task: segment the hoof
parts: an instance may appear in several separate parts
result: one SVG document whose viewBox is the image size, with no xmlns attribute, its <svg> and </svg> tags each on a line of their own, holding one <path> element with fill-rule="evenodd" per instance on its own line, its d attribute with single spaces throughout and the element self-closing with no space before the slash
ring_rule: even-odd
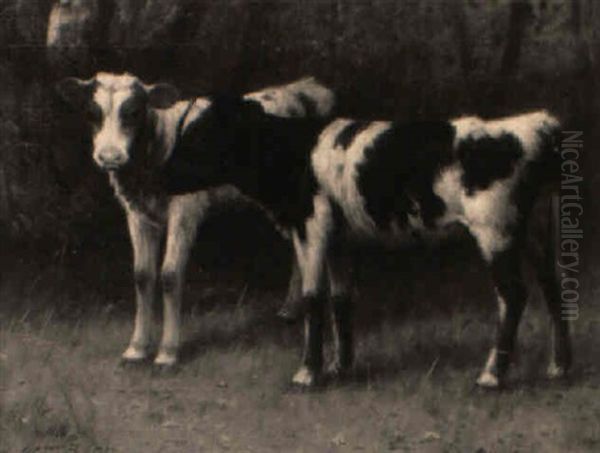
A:
<svg viewBox="0 0 600 453">
<path fill-rule="evenodd" d="M 479 377 L 476 382 L 476 383 L 479 388 L 493 390 L 502 388 L 502 383 L 500 379 L 495 375 L 488 371 L 484 371 Z"/>
<path fill-rule="evenodd" d="M 546 371 L 546 375 L 548 379 L 553 380 L 560 380 L 568 378 L 568 371 L 566 367 L 557 365 L 555 362 L 551 362 Z"/>
<path fill-rule="evenodd" d="M 148 352 L 147 348 L 143 347 L 129 346 L 123 353 L 121 357 L 121 363 L 141 363 L 147 361 L 148 357 Z"/>
<path fill-rule="evenodd" d="M 174 351 L 170 351 L 160 350 L 154 361 L 154 365 L 158 367 L 163 367 L 167 368 L 176 366 L 177 362 L 178 362 L 177 357 L 177 353 Z"/>
<path fill-rule="evenodd" d="M 115 369 L 116 372 L 146 368 L 151 362 L 148 358 L 140 359 L 137 360 L 125 359 L 121 357 L 117 363 Z"/>
<path fill-rule="evenodd" d="M 327 368 L 327 374 L 331 379 L 336 380 L 345 380 L 351 374 L 352 370 L 352 365 L 343 365 L 337 361 L 333 361 Z"/>
<path fill-rule="evenodd" d="M 154 363 L 153 365 L 151 374 L 154 376 L 169 376 L 177 374 L 180 369 L 179 364 L 166 365 L 158 364 Z"/>
<path fill-rule="evenodd" d="M 296 307 L 300 304 L 296 303 L 292 304 L 287 303 L 278 311 L 277 316 L 284 321 L 289 324 L 293 324 L 297 322 L 302 318 L 304 314 L 302 310 Z"/>
<path fill-rule="evenodd" d="M 307 367 L 303 366 L 296 373 L 292 379 L 292 386 L 298 389 L 310 389 L 316 387 L 320 382 L 318 374 L 308 369 Z"/>
</svg>

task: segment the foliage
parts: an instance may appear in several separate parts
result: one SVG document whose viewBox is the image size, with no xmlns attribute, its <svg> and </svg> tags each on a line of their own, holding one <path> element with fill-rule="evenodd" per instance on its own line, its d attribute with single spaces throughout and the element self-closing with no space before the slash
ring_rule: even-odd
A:
<svg viewBox="0 0 600 453">
<path fill-rule="evenodd" d="M 93 168 L 89 154 L 89 134 L 77 116 L 70 113 L 56 100 L 52 85 L 63 75 L 89 76 L 99 70 L 130 71 L 148 81 L 162 80 L 175 82 L 186 95 L 231 90 L 242 92 L 313 73 L 338 90 L 341 114 L 369 117 L 431 118 L 473 113 L 487 116 L 507 114 L 540 106 L 556 112 L 567 124 L 590 130 L 597 111 L 597 62 L 599 46 L 600 10 L 594 0 L 501 0 L 486 2 L 433 0 L 397 2 L 386 0 L 316 0 L 312 1 L 238 0 L 227 1 L 157 0 L 142 2 L 135 0 L 72 0 L 64 2 L 44 0 L 1 0 L 0 5 L 0 86 L 0 128 L 2 132 L 0 147 L 0 222 L 4 234 L 24 238 L 63 238 L 53 243 L 96 236 L 97 228 L 122 227 L 115 219 L 119 213 L 101 176 Z M 48 31 L 49 16 L 60 25 Z M 592 157 L 588 157 L 588 169 L 594 168 Z M 46 36 L 54 36 L 47 47 Z"/>
</svg>

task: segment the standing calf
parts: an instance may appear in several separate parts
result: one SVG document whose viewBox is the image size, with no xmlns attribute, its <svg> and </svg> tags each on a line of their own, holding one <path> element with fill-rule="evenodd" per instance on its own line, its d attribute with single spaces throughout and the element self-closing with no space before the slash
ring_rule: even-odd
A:
<svg viewBox="0 0 600 453">
<path fill-rule="evenodd" d="M 529 215 L 543 188 L 551 186 L 558 170 L 552 142 L 560 123 L 544 111 L 490 121 L 467 117 L 445 122 L 400 123 L 339 119 L 327 124 L 315 120 L 283 119 L 264 114 L 259 105 L 246 100 L 214 99 L 188 127 L 165 168 L 165 179 L 170 193 L 183 193 L 219 184 L 231 184 L 261 204 L 282 228 L 290 231 L 302 276 L 302 300 L 298 303 L 286 305 L 280 314 L 288 319 L 305 315 L 305 348 L 301 365 L 292 382 L 308 387 L 318 382 L 322 371 L 322 351 L 325 297 L 328 287 L 333 312 L 334 336 L 337 351 L 333 371 L 345 372 L 353 363 L 353 349 L 347 269 L 341 264 L 345 240 L 373 238 L 388 242 L 403 242 L 414 236 L 432 237 L 457 224 L 462 225 L 474 238 L 493 275 L 499 308 L 499 318 L 496 341 L 478 381 L 481 386 L 496 387 L 501 384 L 510 363 L 518 325 L 526 300 L 526 290 L 520 268 L 520 260 Z M 549 240 L 546 261 L 537 269 L 553 323 L 553 353 L 549 374 L 554 377 L 564 376 L 571 362 L 568 326 L 560 317 L 559 289 L 554 270 L 553 247 Z"/>
<path fill-rule="evenodd" d="M 203 98 L 177 102 L 178 94 L 174 88 L 164 84 L 147 86 L 134 76 L 127 74 L 98 73 L 94 78 L 84 81 L 73 78 L 65 79 L 59 86 L 59 91 L 66 100 L 86 114 L 93 129 L 93 158 L 97 165 L 107 172 L 118 199 L 125 210 L 133 249 L 136 302 L 135 328 L 130 342 L 122 357 L 125 361 L 139 361 L 148 358 L 152 317 L 152 303 L 155 297 L 159 267 L 164 306 L 164 328 L 155 365 L 170 366 L 176 364 L 180 338 L 180 307 L 184 273 L 199 223 L 203 220 L 210 206 L 217 203 L 240 202 L 243 196 L 233 187 L 205 187 L 208 191 L 197 191 L 178 196 L 171 196 L 163 189 L 161 169 L 170 158 L 174 146 L 181 134 L 210 103 Z M 247 98 L 267 112 L 284 117 L 313 116 L 327 116 L 333 110 L 334 94 L 311 77 L 293 83 L 249 94 Z M 296 269 L 292 277 L 287 299 L 298 297 L 299 274 Z M 161 242 L 166 235 L 165 254 L 160 262 Z"/>
</svg>

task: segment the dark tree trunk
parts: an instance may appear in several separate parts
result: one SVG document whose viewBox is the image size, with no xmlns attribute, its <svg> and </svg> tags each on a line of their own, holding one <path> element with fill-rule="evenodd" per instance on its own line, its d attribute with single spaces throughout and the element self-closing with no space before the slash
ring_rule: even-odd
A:
<svg viewBox="0 0 600 453">
<path fill-rule="evenodd" d="M 499 67 L 496 84 L 490 97 L 491 102 L 497 111 L 505 111 L 508 100 L 511 86 L 515 81 L 515 77 L 518 72 L 520 56 L 526 31 L 527 26 L 532 16 L 532 10 L 530 5 L 527 0 L 513 0 L 510 6 L 508 25 L 505 44 Z"/>
<path fill-rule="evenodd" d="M 571 0 L 571 27 L 574 34 L 580 35 L 581 27 L 581 5 L 580 0 Z"/>
<path fill-rule="evenodd" d="M 444 3 L 446 10 L 452 19 L 452 26 L 456 42 L 461 70 L 464 79 L 468 80 L 470 73 L 473 68 L 473 61 L 471 49 L 472 44 L 471 43 L 466 16 L 464 9 L 464 5 L 461 1 L 454 3 Z"/>
<path fill-rule="evenodd" d="M 255 73 L 259 72 L 265 65 L 264 59 L 268 52 L 264 51 L 265 30 L 268 25 L 269 10 L 274 6 L 266 2 L 257 2 L 249 0 L 238 5 L 241 14 L 237 14 L 237 16 L 242 16 L 241 25 L 235 28 L 240 30 L 238 39 L 234 41 L 237 48 L 232 74 L 229 83 L 229 89 L 240 92 L 250 85 L 250 81 Z"/>
<path fill-rule="evenodd" d="M 522 45 L 527 25 L 531 17 L 532 13 L 531 6 L 527 0 L 515 0 L 511 3 L 510 10 L 509 23 L 507 35 L 507 39 L 500 65 L 499 75 L 504 78 L 512 76 L 517 72 Z"/>
</svg>

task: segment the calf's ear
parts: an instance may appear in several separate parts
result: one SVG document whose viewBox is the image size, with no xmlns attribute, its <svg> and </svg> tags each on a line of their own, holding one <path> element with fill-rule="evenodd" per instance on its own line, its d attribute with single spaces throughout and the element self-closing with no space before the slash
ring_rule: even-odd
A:
<svg viewBox="0 0 600 453">
<path fill-rule="evenodd" d="M 62 79 L 56 86 L 56 91 L 62 99 L 64 101 L 71 106 L 78 109 L 82 108 L 89 97 L 94 83 L 94 79 L 88 80 L 83 80 L 73 77 Z"/>
<path fill-rule="evenodd" d="M 242 108 L 246 117 L 246 118 L 250 119 L 255 120 L 261 119 L 265 114 L 265 112 L 261 104 L 256 101 L 252 100 L 248 100 L 244 99 L 242 104 Z"/>
<path fill-rule="evenodd" d="M 147 86 L 146 89 L 148 96 L 149 105 L 154 108 L 165 109 L 170 107 L 180 99 L 179 91 L 174 86 L 164 83 L 160 83 L 153 85 Z"/>
</svg>

